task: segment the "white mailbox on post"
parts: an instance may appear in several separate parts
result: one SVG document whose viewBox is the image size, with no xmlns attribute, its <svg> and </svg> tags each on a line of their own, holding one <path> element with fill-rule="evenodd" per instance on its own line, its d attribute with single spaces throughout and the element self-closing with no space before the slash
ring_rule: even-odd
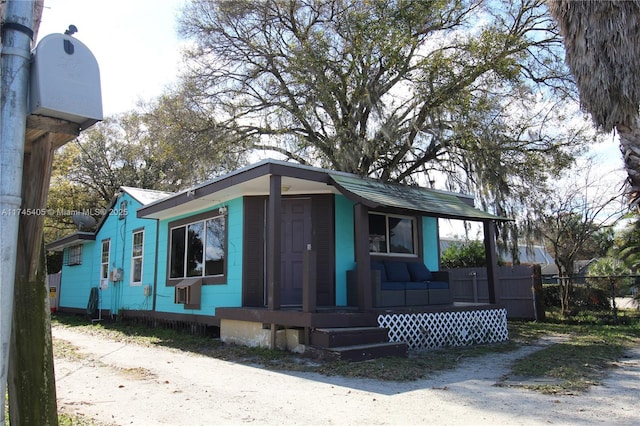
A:
<svg viewBox="0 0 640 426">
<path fill-rule="evenodd" d="M 57 118 L 77 123 L 80 129 L 86 129 L 103 118 L 99 66 L 93 54 L 84 44 L 68 35 L 62 34 L 49 34 L 41 40 L 33 51 L 33 57 L 29 93 L 29 114 Z"/>
</svg>

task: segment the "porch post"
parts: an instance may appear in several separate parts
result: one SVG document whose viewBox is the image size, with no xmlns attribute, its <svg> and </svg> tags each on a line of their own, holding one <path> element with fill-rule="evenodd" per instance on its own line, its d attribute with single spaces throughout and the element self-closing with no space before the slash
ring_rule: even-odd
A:
<svg viewBox="0 0 640 426">
<path fill-rule="evenodd" d="M 317 284 L 316 280 L 317 266 L 317 258 L 315 250 L 313 250 L 308 246 L 304 253 L 303 260 L 303 307 L 303 312 L 315 312 L 317 309 Z"/>
<path fill-rule="evenodd" d="M 369 233 L 368 208 L 361 203 L 357 203 L 354 207 L 354 218 L 355 258 L 357 265 L 357 297 L 359 309 L 363 311 L 371 310 L 372 306 L 372 292 L 369 245 Z"/>
<path fill-rule="evenodd" d="M 497 255 L 496 244 L 496 240 L 495 223 L 492 221 L 483 221 L 485 250 L 487 267 L 488 291 L 489 303 L 496 304 L 496 290 L 498 283 Z"/>
<path fill-rule="evenodd" d="M 281 291 L 281 270 L 280 266 L 281 262 L 281 176 L 277 175 L 270 175 L 270 187 L 268 207 L 268 218 L 267 225 L 268 229 L 267 236 L 267 247 L 268 293 L 267 304 L 269 310 L 276 310 L 280 309 Z"/>
</svg>

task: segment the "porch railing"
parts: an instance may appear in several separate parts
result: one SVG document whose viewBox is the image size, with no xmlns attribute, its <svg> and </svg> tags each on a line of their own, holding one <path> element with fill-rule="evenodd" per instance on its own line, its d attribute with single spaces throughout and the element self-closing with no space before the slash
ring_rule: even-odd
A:
<svg viewBox="0 0 640 426">
<path fill-rule="evenodd" d="M 497 272 L 498 280 L 496 287 L 496 302 L 506 307 L 509 318 L 539 319 L 543 316 L 542 301 L 540 296 L 542 287 L 539 266 L 516 265 L 499 267 Z M 477 268 L 460 268 L 448 270 L 450 284 L 454 301 L 461 302 L 489 303 L 487 268 L 479 267 Z"/>
</svg>

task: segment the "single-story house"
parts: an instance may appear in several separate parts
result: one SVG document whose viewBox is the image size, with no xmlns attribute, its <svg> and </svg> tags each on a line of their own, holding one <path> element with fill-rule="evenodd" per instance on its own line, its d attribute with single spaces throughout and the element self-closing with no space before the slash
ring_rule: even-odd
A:
<svg viewBox="0 0 640 426">
<path fill-rule="evenodd" d="M 94 233 L 80 232 L 47 245 L 49 250 L 64 250 L 59 310 L 82 311 L 87 306 L 92 288 L 101 288 L 99 306 L 104 314 L 145 317 L 157 320 L 179 320 L 219 327 L 222 340 L 253 345 L 299 347 L 313 345 L 314 333 L 320 329 L 380 326 L 380 312 L 417 312 L 431 307 L 426 289 L 404 287 L 394 293 L 394 302 L 385 299 L 396 287 L 376 293 L 374 282 L 379 286 L 393 271 L 381 272 L 376 265 L 400 266 L 405 280 L 412 280 L 405 268 L 420 265 L 420 274 L 430 273 L 418 281 L 432 280 L 431 272 L 439 271 L 438 218 L 448 218 L 478 221 L 484 225 L 489 264 L 496 266 L 494 222 L 505 219 L 474 208 L 471 196 L 373 180 L 345 173 L 268 159 L 174 194 L 124 187 Z M 435 311 L 462 309 L 441 296 L 444 288 L 430 293 L 438 296 Z"/>
<path fill-rule="evenodd" d="M 154 267 L 156 257 L 157 221 L 137 218 L 136 211 L 141 207 L 172 194 L 168 192 L 148 190 L 123 186 L 104 212 L 94 231 L 82 230 L 53 242 L 47 246 L 47 250 L 63 251 L 63 264 L 58 303 L 62 311 L 83 312 L 88 308 L 92 288 L 101 289 L 93 294 L 100 297 L 95 302 L 95 309 L 100 313 L 116 315 L 121 309 L 152 309 L 149 297 L 156 274 Z M 76 212 L 80 215 L 88 212 Z"/>
</svg>

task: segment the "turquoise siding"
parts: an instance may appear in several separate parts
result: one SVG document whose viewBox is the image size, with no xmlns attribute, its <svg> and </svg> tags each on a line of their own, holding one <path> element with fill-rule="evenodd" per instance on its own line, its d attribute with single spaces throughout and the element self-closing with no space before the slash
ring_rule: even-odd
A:
<svg viewBox="0 0 640 426">
<path fill-rule="evenodd" d="M 116 209 L 122 199 L 127 201 L 128 213 L 125 219 L 120 219 L 116 212 L 106 218 L 94 241 L 86 242 L 83 247 L 82 265 L 63 266 L 59 306 L 63 308 L 86 309 L 91 288 L 100 286 L 101 251 L 103 239 L 110 239 L 110 252 L 109 271 L 122 268 L 122 280 L 115 283 L 108 280 L 108 287 L 100 292 L 100 307 L 115 314 L 121 309 L 134 310 L 152 310 L 154 287 L 156 295 L 156 312 L 213 316 L 217 307 L 238 307 L 242 305 L 243 197 L 185 215 L 159 220 L 136 218 L 136 211 L 141 205 L 125 192 L 117 202 Z M 225 283 L 203 285 L 201 291 L 201 309 L 184 309 L 184 304 L 174 304 L 175 287 L 167 286 L 168 253 L 169 245 L 169 222 L 208 212 L 215 213 L 224 204 L 227 208 L 227 278 Z M 336 306 L 343 306 L 347 304 L 346 272 L 355 268 L 355 256 L 353 202 L 341 195 L 335 195 L 335 260 Z M 432 271 L 439 268 L 438 218 L 421 217 L 422 229 L 422 242 L 424 249 L 424 262 Z M 142 282 L 135 285 L 131 283 L 133 231 L 144 230 Z M 145 297 L 145 289 L 148 285 L 152 290 Z"/>
<path fill-rule="evenodd" d="M 336 285 L 336 306 L 346 306 L 347 302 L 347 294 L 346 271 L 355 269 L 354 222 L 354 218 L 353 209 L 354 203 L 341 195 L 335 195 L 335 253 L 336 275 L 335 279 Z"/>
<path fill-rule="evenodd" d="M 438 219 L 433 217 L 422 217 L 422 228 L 423 250 L 424 255 L 423 260 L 426 266 L 431 270 L 435 271 L 439 270 L 439 242 Z"/>
<path fill-rule="evenodd" d="M 136 210 L 142 205 L 125 192 L 117 201 L 113 211 L 109 213 L 97 234 L 95 241 L 84 244 L 82 265 L 70 266 L 63 266 L 60 294 L 60 307 L 86 309 L 91 288 L 100 286 L 101 257 L 102 243 L 107 238 L 110 242 L 109 272 L 118 268 L 122 268 L 122 280 L 115 282 L 109 280 L 107 288 L 100 291 L 100 308 L 117 314 L 120 309 L 150 310 L 152 306 L 152 296 L 144 296 L 144 286 L 153 286 L 154 276 L 156 220 L 136 218 Z M 144 230 L 142 284 L 131 285 L 133 230 Z M 127 201 L 127 214 L 122 220 L 119 216 L 120 201 Z"/>
<path fill-rule="evenodd" d="M 59 291 L 59 308 L 64 307 L 86 309 L 89 300 L 90 288 L 97 286 L 98 281 L 99 269 L 94 269 L 93 254 L 95 250 L 96 243 L 92 241 L 84 244 L 82 251 L 82 264 L 70 266 L 63 264 L 61 278 L 61 283 Z M 68 253 L 69 247 L 65 249 L 65 258 Z"/>
<path fill-rule="evenodd" d="M 160 221 L 160 229 L 158 237 L 158 276 L 156 310 L 160 312 L 207 315 L 215 315 L 216 307 L 240 307 L 242 302 L 242 247 L 243 201 L 241 197 L 224 203 L 227 207 L 227 236 L 228 240 L 227 265 L 227 279 L 225 284 L 202 285 L 201 310 L 185 309 L 184 305 L 174 303 L 174 287 L 166 286 L 168 262 L 169 234 L 168 223 L 185 218 L 209 211 L 214 212 L 223 204 L 214 205 L 206 209 Z"/>
<path fill-rule="evenodd" d="M 119 211 L 115 210 L 107 219 L 96 236 L 96 275 L 99 275 L 100 268 L 102 241 L 106 239 L 110 239 L 110 256 L 109 271 L 120 268 L 123 272 L 121 281 L 113 282 L 109 281 L 108 289 L 102 291 L 103 299 L 103 308 L 110 309 L 112 313 L 117 314 L 120 309 L 151 310 L 152 306 L 152 295 L 144 296 L 144 286 L 153 286 L 154 276 L 155 249 L 154 244 L 156 233 L 156 220 L 136 218 L 136 211 L 141 205 L 125 192 L 116 204 L 115 209 L 118 209 L 121 201 L 127 201 L 127 213 L 124 219 L 119 218 Z M 142 284 L 132 284 L 132 253 L 133 231 L 144 230 Z"/>
</svg>

